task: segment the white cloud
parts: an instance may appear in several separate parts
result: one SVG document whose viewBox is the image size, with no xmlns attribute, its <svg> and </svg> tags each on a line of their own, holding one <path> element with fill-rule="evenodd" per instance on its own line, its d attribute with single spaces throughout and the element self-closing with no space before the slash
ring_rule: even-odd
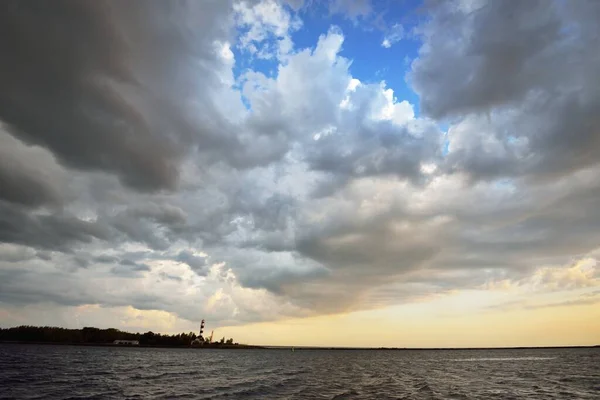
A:
<svg viewBox="0 0 600 400">
<path fill-rule="evenodd" d="M 383 40 L 381 46 L 385 48 L 390 48 L 391 46 L 404 38 L 404 27 L 400 24 L 396 23 L 391 27 L 385 35 Z"/>
<path fill-rule="evenodd" d="M 370 0 L 332 0 L 329 4 L 329 9 L 331 13 L 337 13 L 345 15 L 348 19 L 355 19 L 359 17 L 365 17 L 371 14 L 373 10 Z"/>
<path fill-rule="evenodd" d="M 399 102 L 397 100 L 394 96 L 394 91 L 390 88 L 385 89 L 385 83 L 382 83 L 382 92 L 385 103 L 379 111 L 375 115 L 375 119 L 389 120 L 399 125 L 402 125 L 414 119 L 415 115 L 412 105 L 406 100 Z"/>
<path fill-rule="evenodd" d="M 246 1 L 241 1 L 234 4 L 234 10 L 236 18 L 236 23 L 238 27 L 247 30 L 239 38 L 241 48 L 255 55 L 259 58 L 267 59 L 275 57 L 282 57 L 288 54 L 293 48 L 293 44 L 290 37 L 290 33 L 298 29 L 302 26 L 302 22 L 297 15 L 293 15 L 279 2 L 275 0 L 263 0 L 253 3 Z"/>
</svg>

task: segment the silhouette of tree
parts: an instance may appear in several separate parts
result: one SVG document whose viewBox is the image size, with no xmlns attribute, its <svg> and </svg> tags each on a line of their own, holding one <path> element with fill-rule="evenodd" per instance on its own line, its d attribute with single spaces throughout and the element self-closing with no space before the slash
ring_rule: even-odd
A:
<svg viewBox="0 0 600 400">
<path fill-rule="evenodd" d="M 192 332 L 169 335 L 163 335 L 150 331 L 142 334 L 125 332 L 113 328 L 105 329 L 101 329 L 93 327 L 85 327 L 81 329 L 70 329 L 55 327 L 20 326 L 6 329 L 0 328 L 0 341 L 9 342 L 30 342 L 69 343 L 78 344 L 83 343 L 94 344 L 107 344 L 112 343 L 116 340 L 137 340 L 142 345 L 179 346 L 190 346 L 191 342 L 199 336 Z M 210 344 L 209 346 L 234 345 L 232 337 L 226 341 L 224 337 L 218 342 Z M 208 338 L 204 340 L 205 345 L 209 345 Z"/>
</svg>

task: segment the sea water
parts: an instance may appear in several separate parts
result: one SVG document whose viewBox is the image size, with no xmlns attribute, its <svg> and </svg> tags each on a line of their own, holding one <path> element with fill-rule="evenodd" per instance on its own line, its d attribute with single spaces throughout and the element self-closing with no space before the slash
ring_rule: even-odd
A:
<svg viewBox="0 0 600 400">
<path fill-rule="evenodd" d="M 175 399 L 179 398 L 196 399 L 240 398 L 257 399 L 556 399 L 600 399 L 600 349 L 464 350 L 397 351 L 393 350 L 326 350 L 278 349 L 244 350 L 135 348 L 0 344 L 0 398 L 36 399 Z"/>
</svg>

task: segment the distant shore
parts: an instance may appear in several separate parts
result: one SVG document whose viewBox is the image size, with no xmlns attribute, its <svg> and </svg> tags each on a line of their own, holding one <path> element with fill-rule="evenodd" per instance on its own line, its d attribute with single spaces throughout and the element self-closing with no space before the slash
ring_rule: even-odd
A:
<svg viewBox="0 0 600 400">
<path fill-rule="evenodd" d="M 443 348 L 411 348 L 389 347 L 332 347 L 302 346 L 298 347 L 294 346 L 277 346 L 243 345 L 245 344 L 232 345 L 214 344 L 195 347 L 195 346 L 155 345 L 139 344 L 141 345 L 119 345 L 111 343 L 82 343 L 26 341 L 0 341 L 0 344 L 22 344 L 45 345 L 70 346 L 101 347 L 126 348 L 159 348 L 182 349 L 253 349 L 276 350 L 312 351 L 334 350 L 341 351 L 363 351 L 367 350 L 372 351 L 463 351 L 486 350 L 541 350 L 564 349 L 589 349 L 596 348 L 600 349 L 600 345 L 582 346 L 553 346 L 531 347 L 497 347 Z"/>
<path fill-rule="evenodd" d="M 294 347 L 294 351 L 311 350 L 353 350 L 357 351 L 364 350 L 395 351 L 437 351 L 484 350 L 529 350 L 572 349 L 583 349 L 600 348 L 600 345 L 591 345 L 589 346 L 557 346 L 505 347 L 461 347 L 453 348 L 449 347 L 431 348 L 420 348 L 416 347 L 412 348 L 408 347 L 332 347 L 300 346 L 302 347 L 289 346 L 264 346 L 264 348 L 274 350 L 282 349 L 283 350 L 288 350 Z"/>
<path fill-rule="evenodd" d="M 234 342 L 233 338 L 227 339 L 223 337 L 219 340 L 212 341 L 212 335 L 206 338 L 202 336 L 202 328 L 197 336 L 194 332 L 175 334 L 162 334 L 149 331 L 145 333 L 131 333 L 112 328 L 103 329 L 92 327 L 86 327 L 79 329 L 74 329 L 46 326 L 19 326 L 10 328 L 0 328 L 0 343 L 31 344 L 39 344 L 46 345 L 50 344 L 84 346 L 121 347 L 185 348 L 211 348 L 234 349 L 253 349 L 262 347 Z"/>
<path fill-rule="evenodd" d="M 0 343 L 9 344 L 63 345 L 78 346 L 114 347 L 173 348 L 196 349 L 260 349 L 296 351 L 318 350 L 357 351 L 367 350 L 392 351 L 401 351 L 486 350 L 525 350 L 548 349 L 600 348 L 600 345 L 582 346 L 541 346 L 495 347 L 445 348 L 375 347 L 321 346 L 287 346 L 253 345 L 237 343 L 231 338 L 227 339 L 223 337 L 219 340 L 212 340 L 213 334 L 208 337 L 202 337 L 203 324 L 198 336 L 194 332 L 175 334 L 161 334 L 150 331 L 145 333 L 131 333 L 112 328 L 105 329 L 90 327 L 75 329 L 46 326 L 20 326 L 9 328 L 0 328 Z"/>
<path fill-rule="evenodd" d="M 33 341 L 0 341 L 0 344 L 6 344 L 25 345 L 29 344 L 38 345 L 76 346 L 95 347 L 131 348 L 159 348 L 182 349 L 259 349 L 265 349 L 268 347 L 242 344 L 235 345 L 219 344 L 211 344 L 200 346 L 161 345 L 142 344 L 136 345 L 122 345 L 111 343 L 89 343 L 67 342 L 55 342 Z"/>
</svg>

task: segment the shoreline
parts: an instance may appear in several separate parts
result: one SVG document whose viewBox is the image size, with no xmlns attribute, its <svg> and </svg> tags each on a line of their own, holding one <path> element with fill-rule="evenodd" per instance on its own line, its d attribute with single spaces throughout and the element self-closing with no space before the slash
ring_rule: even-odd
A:
<svg viewBox="0 0 600 400">
<path fill-rule="evenodd" d="M 240 349 L 249 350 L 253 349 L 272 350 L 289 350 L 293 348 L 296 351 L 336 350 L 341 351 L 463 351 L 486 350 L 541 350 L 564 349 L 600 349 L 600 345 L 580 346 L 552 346 L 530 347 L 526 346 L 520 347 L 485 347 L 453 348 L 411 348 L 389 347 L 371 347 L 367 348 L 347 347 L 287 346 L 271 346 L 249 345 L 231 345 L 187 346 L 151 345 L 118 345 L 111 343 L 87 343 L 65 342 L 49 342 L 27 341 L 0 341 L 0 344 L 28 345 L 38 345 L 77 346 L 92 347 L 132 348 L 157 348 L 180 349 L 218 349 L 231 350 Z"/>
<path fill-rule="evenodd" d="M 187 346 L 153 345 L 146 345 L 142 344 L 136 345 L 120 345 L 112 343 L 88 343 L 66 342 L 51 342 L 29 341 L 0 341 L 0 344 L 27 345 L 27 344 L 36 345 L 46 345 L 69 346 L 100 347 L 123 348 L 157 348 L 180 349 L 229 349 L 267 349 L 263 346 L 247 345 L 229 345 L 225 344 L 216 346 L 215 345 L 201 346 Z"/>
</svg>

